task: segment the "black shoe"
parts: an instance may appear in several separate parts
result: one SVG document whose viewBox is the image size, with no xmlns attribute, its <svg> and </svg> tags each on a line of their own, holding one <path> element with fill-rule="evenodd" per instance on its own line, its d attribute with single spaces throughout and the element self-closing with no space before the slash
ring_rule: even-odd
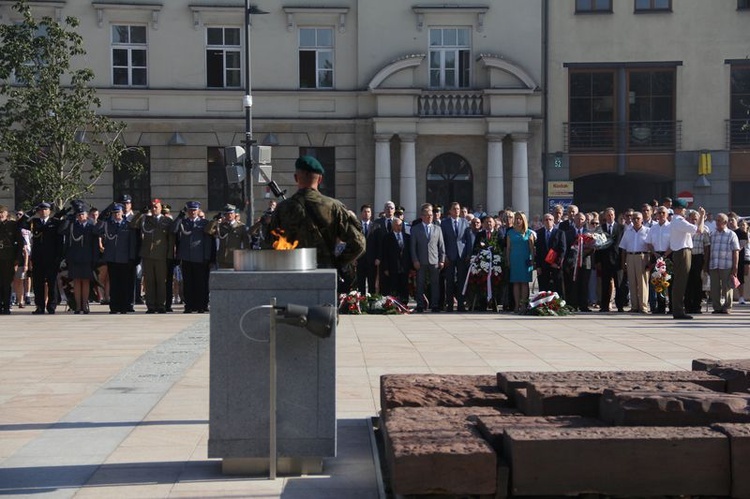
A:
<svg viewBox="0 0 750 499">
<path fill-rule="evenodd" d="M 73 313 L 76 315 L 80 315 L 81 313 L 81 311 L 79 310 L 77 310 Z"/>
<path fill-rule="evenodd" d="M 38 308 L 31 313 L 34 315 L 40 315 L 44 314 L 44 309 L 43 309 Z"/>
<path fill-rule="evenodd" d="M 610 312 L 610 309 L 606 308 L 607 309 L 603 308 L 601 308 L 600 307 L 599 312 L 607 313 Z"/>
<path fill-rule="evenodd" d="M 592 310 L 590 308 L 586 307 L 582 308 L 580 308 L 579 311 L 582 312 L 592 312 Z"/>
<path fill-rule="evenodd" d="M 192 313 L 192 310 L 188 308 L 185 308 L 183 311 L 184 314 L 187 314 Z"/>
<path fill-rule="evenodd" d="M 173 311 L 174 310 L 170 307 L 168 307 L 163 310 L 168 313 L 172 313 Z"/>
<path fill-rule="evenodd" d="M 456 310 L 460 313 L 466 312 L 466 308 L 464 307 L 458 307 L 458 310 Z"/>
<path fill-rule="evenodd" d="M 146 312 L 146 314 L 155 314 L 156 312 L 156 310 L 152 309 L 148 309 Z"/>
<path fill-rule="evenodd" d="M 420 307 L 418 307 L 413 311 L 416 313 L 422 313 L 424 312 L 424 308 Z"/>
<path fill-rule="evenodd" d="M 24 299 L 25 306 L 26 305 L 31 305 L 31 301 L 29 296 L 25 296 Z"/>
<path fill-rule="evenodd" d="M 622 313 L 624 312 L 624 308 L 622 307 L 618 307 L 617 310 L 617 312 Z"/>
<path fill-rule="evenodd" d="M 673 315 L 673 319 L 680 320 L 686 320 L 693 319 L 693 317 L 689 315 L 685 314 L 682 315 L 674 316 Z"/>
<path fill-rule="evenodd" d="M 123 313 L 127 312 L 131 312 L 134 313 L 135 311 L 133 306 L 129 306 Z"/>
<path fill-rule="evenodd" d="M 47 308 L 47 313 L 50 314 L 55 314 L 56 310 L 53 308 Z"/>
<path fill-rule="evenodd" d="M 166 312 L 167 311 L 163 308 L 159 308 L 158 310 L 157 308 L 157 313 L 160 314 L 165 314 Z"/>
</svg>

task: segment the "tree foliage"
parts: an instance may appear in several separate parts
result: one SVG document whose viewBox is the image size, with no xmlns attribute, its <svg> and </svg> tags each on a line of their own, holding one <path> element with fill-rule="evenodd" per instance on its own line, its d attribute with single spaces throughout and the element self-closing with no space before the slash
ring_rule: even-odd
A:
<svg viewBox="0 0 750 499">
<path fill-rule="evenodd" d="M 46 200 L 61 208 L 69 201 L 92 191 L 107 167 L 120 168 L 120 159 L 126 147 L 121 139 L 126 125 L 96 113 L 101 104 L 90 82 L 95 78 L 91 68 L 73 69 L 71 62 L 85 56 L 82 38 L 76 31 L 80 21 L 72 16 L 59 23 L 48 16 L 36 21 L 26 0 L 20 0 L 12 7 L 24 17 L 22 23 L 0 24 L 0 105 L 0 167 L 0 185 L 7 190 L 7 175 L 22 184 L 30 201 Z M 139 165 L 135 165 L 133 173 L 138 174 Z"/>
</svg>

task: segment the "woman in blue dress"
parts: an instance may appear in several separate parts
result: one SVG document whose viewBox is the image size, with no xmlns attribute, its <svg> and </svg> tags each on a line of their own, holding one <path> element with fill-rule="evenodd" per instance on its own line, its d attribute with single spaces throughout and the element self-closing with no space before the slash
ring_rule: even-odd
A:
<svg viewBox="0 0 750 499">
<path fill-rule="evenodd" d="M 94 226 L 87 222 L 88 212 L 81 206 L 77 206 L 74 211 L 74 220 L 68 219 L 61 225 L 59 231 L 65 238 L 66 251 L 65 256 L 68 272 L 68 278 L 72 279 L 75 302 L 75 314 L 89 314 L 88 300 L 90 291 L 90 284 L 93 274 L 94 265 L 97 259 L 98 247 L 98 238 L 94 232 Z"/>
<path fill-rule="evenodd" d="M 520 313 L 524 310 L 529 297 L 529 284 L 533 278 L 533 270 L 535 235 L 533 231 L 529 229 L 526 215 L 522 212 L 516 212 L 513 219 L 513 227 L 506 233 L 506 255 L 509 266 L 509 274 L 508 279 L 512 286 L 516 307 L 516 313 Z"/>
</svg>

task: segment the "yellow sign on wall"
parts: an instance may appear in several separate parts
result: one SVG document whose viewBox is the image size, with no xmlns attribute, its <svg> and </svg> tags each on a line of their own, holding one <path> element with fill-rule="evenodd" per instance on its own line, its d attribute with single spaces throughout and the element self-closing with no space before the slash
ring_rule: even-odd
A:
<svg viewBox="0 0 750 499">
<path fill-rule="evenodd" d="M 553 198 L 572 198 L 574 193 L 574 181 L 548 181 L 548 197 Z"/>
</svg>

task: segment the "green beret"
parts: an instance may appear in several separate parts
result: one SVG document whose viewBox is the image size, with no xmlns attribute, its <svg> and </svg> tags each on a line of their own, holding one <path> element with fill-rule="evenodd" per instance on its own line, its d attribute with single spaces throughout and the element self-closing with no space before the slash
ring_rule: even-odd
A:
<svg viewBox="0 0 750 499">
<path fill-rule="evenodd" d="M 295 168 L 298 170 L 306 171 L 317 174 L 324 175 L 325 172 L 320 162 L 315 158 L 311 156 L 301 156 L 296 160 L 295 164 Z"/>
</svg>

